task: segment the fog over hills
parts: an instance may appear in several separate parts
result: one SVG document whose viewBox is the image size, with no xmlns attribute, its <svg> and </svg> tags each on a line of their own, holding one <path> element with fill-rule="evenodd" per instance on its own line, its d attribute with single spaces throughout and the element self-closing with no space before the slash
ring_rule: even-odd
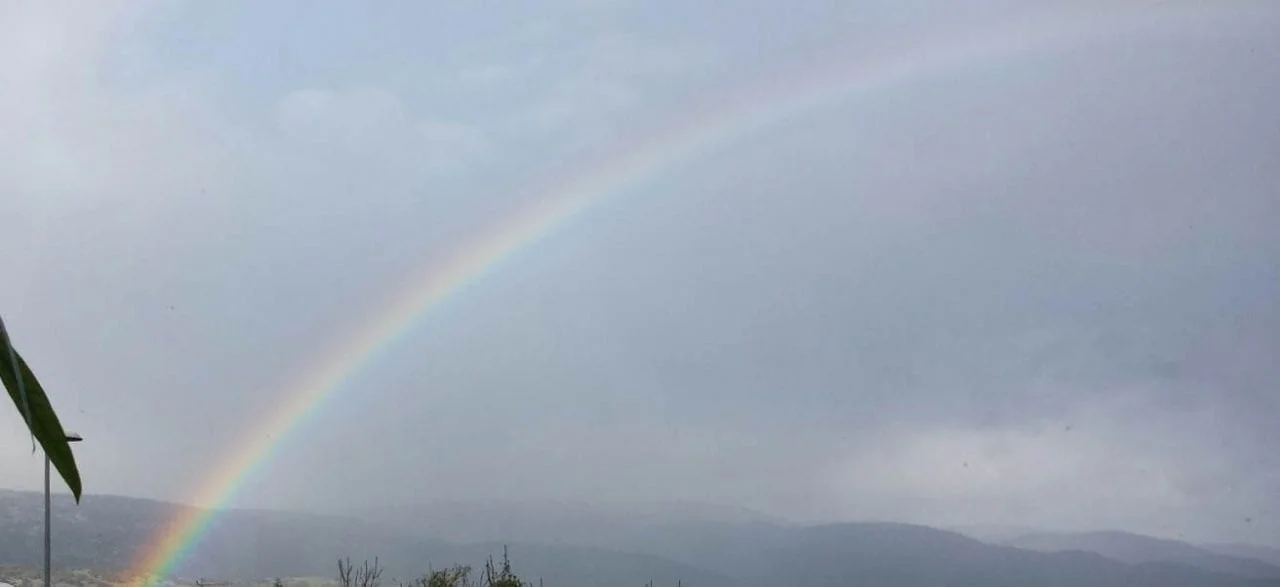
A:
<svg viewBox="0 0 1280 587">
<path fill-rule="evenodd" d="M 513 540 L 459 544 L 436 539 L 427 530 L 401 530 L 351 517 L 264 510 L 232 510 L 219 514 L 193 556 L 177 568 L 177 576 L 252 580 L 283 576 L 333 576 L 337 557 L 348 556 L 355 560 L 378 558 L 390 578 L 408 578 L 455 563 L 478 565 L 489 555 L 499 554 L 508 545 L 518 573 L 541 578 L 549 585 L 597 585 L 603 581 L 637 585 L 649 581 L 719 586 L 730 584 L 729 579 L 705 570 L 643 554 L 622 553 L 603 548 L 577 547 L 525 543 Z M 125 571 L 163 523 L 183 506 L 156 501 L 110 496 L 89 496 L 77 507 L 66 495 L 54 498 L 54 566 L 61 568 L 88 568 L 107 571 Z M 0 564 L 36 567 L 41 564 L 42 499 L 40 493 L 0 491 Z"/>
<path fill-rule="evenodd" d="M 1275 566 L 1280 567 L 1280 549 L 1270 547 L 1239 543 L 1213 543 L 1200 546 L 1205 549 L 1222 555 L 1255 559 Z"/>
<path fill-rule="evenodd" d="M 675 526 L 692 521 L 708 525 L 722 524 L 741 525 L 759 524 L 781 526 L 790 524 L 786 520 L 748 509 L 701 502 L 611 502 L 595 503 L 560 501 L 514 501 L 477 499 L 440 501 L 418 504 L 387 506 L 346 511 L 342 514 L 402 529 L 413 530 L 429 528 L 432 534 L 443 539 L 462 542 L 512 540 L 578 544 L 623 544 L 639 539 L 654 527 Z"/>
<path fill-rule="evenodd" d="M 1125 542 L 1158 549 L 1141 557 L 1124 551 L 1110 557 L 1078 547 L 1048 554 L 1047 536 L 1059 536 L 1065 545 L 1072 535 L 1044 534 L 1019 540 L 1036 543 L 1032 549 L 983 542 L 954 532 L 910 524 L 861 522 L 810 526 L 784 523 L 753 512 L 687 503 L 667 505 L 651 503 L 631 509 L 621 504 L 458 502 L 384 508 L 344 515 L 258 510 L 229 510 L 218 515 L 193 557 L 178 568 L 178 576 L 254 580 L 273 577 L 332 576 L 336 558 L 346 555 L 357 561 L 377 557 L 394 581 L 454 563 L 477 565 L 487 556 L 509 548 L 516 572 L 526 579 L 560 587 L 645 584 L 732 587 L 787 585 L 810 587 L 862 584 L 914 586 L 1016 585 L 1118 587 L 1247 587 L 1280 586 L 1280 574 L 1268 576 L 1266 562 L 1220 555 L 1187 544 L 1122 534 Z M 164 521 L 185 506 L 155 501 L 94 495 L 76 507 L 65 495 L 55 498 L 55 567 L 124 570 Z M 0 491 L 0 565 L 39 566 L 42 501 L 39 493 Z M 1071 538 L 1084 546 L 1106 545 L 1095 535 Z M 1165 552 L 1181 555 L 1178 559 L 1160 556 Z"/>
<path fill-rule="evenodd" d="M 1215 571 L 1253 577 L 1280 578 L 1280 567 L 1246 556 L 1228 554 L 1182 542 L 1122 532 L 1104 532 L 1072 533 L 1034 533 L 1007 540 L 1001 541 L 1005 545 L 1044 552 L 1064 552 L 1079 551 L 1096 553 L 1118 561 L 1134 564 L 1149 563 L 1180 563 L 1206 570 Z"/>
</svg>

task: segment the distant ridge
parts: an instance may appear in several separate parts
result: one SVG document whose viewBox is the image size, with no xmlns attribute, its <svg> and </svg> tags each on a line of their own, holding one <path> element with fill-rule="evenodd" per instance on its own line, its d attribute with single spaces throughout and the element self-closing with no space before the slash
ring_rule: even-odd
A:
<svg viewBox="0 0 1280 587">
<path fill-rule="evenodd" d="M 1006 545 L 1043 552 L 1059 552 L 1078 551 L 1095 553 L 1112 559 L 1131 564 L 1160 563 L 1178 563 L 1209 571 L 1220 572 L 1255 578 L 1280 578 L 1280 567 L 1257 558 L 1223 553 L 1189 543 L 1117 531 L 1097 531 L 1078 533 L 1034 533 L 1002 541 Z M 1237 553 L 1242 554 L 1249 549 L 1236 548 Z M 1266 552 L 1260 547 L 1255 547 L 1257 552 Z"/>
<path fill-rule="evenodd" d="M 1199 545 L 1202 548 L 1223 555 L 1244 558 L 1252 558 L 1280 568 L 1280 548 L 1238 543 L 1212 543 Z"/>
<path fill-rule="evenodd" d="M 576 527 L 526 526 L 522 529 L 544 533 L 535 540 L 483 534 L 517 528 L 500 509 L 477 507 L 455 511 L 455 524 L 474 523 L 478 541 L 442 541 L 431 527 L 413 523 L 414 507 L 400 512 L 399 524 L 350 516 L 255 510 L 224 511 L 193 557 L 179 569 L 179 575 L 244 581 L 278 577 L 332 577 L 335 558 L 346 555 L 357 561 L 377 556 L 384 563 L 388 586 L 451 563 L 475 564 L 509 545 L 515 570 L 527 579 L 542 579 L 545 587 L 579 587 L 682 584 L 691 587 L 842 587 L 850 585 L 892 585 L 900 587 L 986 587 L 992 585 L 1059 587 L 1280 587 L 1280 580 L 1211 570 L 1199 565 L 1161 561 L 1130 564 L 1089 552 L 1043 552 L 987 543 L 957 533 L 916 525 L 889 523 L 855 523 L 808 526 L 772 524 L 750 516 L 704 519 L 697 508 L 661 512 L 589 507 L 587 513 L 562 505 L 539 514 L 542 504 L 522 504 L 533 522 L 579 518 L 593 522 Z M 55 502 L 55 567 L 106 570 L 125 568 L 157 528 L 183 506 L 157 501 L 107 496 L 88 496 L 78 508 L 64 495 Z M 38 568 L 41 549 L 41 494 L 0 491 L 0 564 Z M 396 507 L 380 510 L 380 516 L 395 516 Z M 574 545 L 567 537 L 593 542 Z"/>
</svg>

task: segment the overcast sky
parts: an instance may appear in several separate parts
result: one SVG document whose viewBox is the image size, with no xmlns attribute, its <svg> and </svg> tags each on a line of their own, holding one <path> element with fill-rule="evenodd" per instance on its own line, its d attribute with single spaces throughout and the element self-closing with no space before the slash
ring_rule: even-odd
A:
<svg viewBox="0 0 1280 587">
<path fill-rule="evenodd" d="M 1108 2 L 1071 3 L 1074 18 L 1097 24 L 1069 42 L 942 71 L 793 116 L 671 168 L 551 232 L 448 301 L 372 362 L 287 439 L 265 470 L 247 480 L 235 506 L 325 508 L 456 497 L 605 500 L 682 499 L 741 505 L 799 521 L 885 519 L 940 524 L 986 523 L 1068 528 L 1117 528 L 1197 539 L 1280 543 L 1280 341 L 1280 10 L 1265 3 L 1140 3 L 1142 26 L 1120 25 Z M 825 57 L 872 63 L 1025 20 L 1028 38 L 1054 33 L 1062 7 L 993 0 L 959 8 L 948 2 L 649 2 L 568 0 L 539 3 L 299 2 L 6 3 L 0 10 L 0 313 L 69 427 L 87 437 L 76 449 L 87 491 L 188 501 L 223 456 L 248 442 L 290 384 L 423 268 L 531 196 L 524 186 L 591 170 L 593 157 L 719 96 L 787 95 L 783 83 Z M 0 484 L 38 489 L 43 467 L 12 410 L 0 410 Z"/>
</svg>

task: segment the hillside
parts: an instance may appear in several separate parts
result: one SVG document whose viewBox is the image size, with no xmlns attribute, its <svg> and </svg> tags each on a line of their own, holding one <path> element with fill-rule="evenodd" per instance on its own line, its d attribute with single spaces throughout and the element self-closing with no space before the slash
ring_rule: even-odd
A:
<svg viewBox="0 0 1280 587">
<path fill-rule="evenodd" d="M 1130 564 L 1083 552 L 1047 553 L 985 543 L 959 534 L 920 526 L 884 523 L 856 523 L 810 527 L 782 526 L 751 518 L 707 520 L 660 516 L 647 524 L 605 516 L 595 530 L 579 527 L 566 533 L 585 540 L 593 530 L 605 533 L 593 544 L 569 544 L 563 534 L 547 526 L 545 540 L 489 540 L 478 530 L 475 543 L 463 544 L 434 538 L 430 527 L 385 523 L 342 516 L 266 511 L 236 510 L 221 514 L 194 556 L 179 568 L 179 574 L 251 581 L 274 577 L 331 577 L 338 555 L 360 560 L 377 556 L 386 569 L 387 585 L 454 562 L 474 564 L 508 544 L 517 573 L 552 587 L 653 584 L 716 587 L 829 587 L 863 584 L 911 587 L 1017 585 L 1052 587 L 1280 587 L 1280 581 L 1214 571 L 1175 562 Z M 60 497 L 55 505 L 55 565 L 60 569 L 91 569 L 100 574 L 125 568 L 160 523 L 183 506 L 145 500 L 89 495 L 79 507 Z M 38 494 L 0 491 L 0 564 L 38 568 L 41 500 Z"/>
<path fill-rule="evenodd" d="M 1269 547 L 1237 543 L 1217 543 L 1215 544 L 1202 544 L 1200 547 L 1215 553 L 1232 557 L 1249 558 L 1255 559 L 1280 568 L 1280 549 Z"/>
<path fill-rule="evenodd" d="M 1133 564 L 1152 563 L 1179 563 L 1205 570 L 1261 578 L 1280 578 L 1280 567 L 1249 557 L 1221 553 L 1180 541 L 1161 539 L 1129 533 L 1111 531 L 1107 532 L 1063 533 L 1034 533 L 1001 542 L 1006 545 L 1043 552 L 1064 552 L 1077 551 L 1094 553 L 1119 561 Z"/>
<path fill-rule="evenodd" d="M 332 576 L 338 556 L 348 556 L 356 560 L 379 558 L 389 579 L 409 579 L 431 568 L 460 563 L 478 565 L 484 558 L 508 544 L 519 573 L 532 578 L 542 578 L 547 584 L 568 587 L 596 585 L 605 580 L 638 585 L 653 580 L 658 584 L 677 583 L 726 587 L 732 583 L 727 577 L 650 555 L 623 553 L 601 548 L 560 546 L 519 542 L 459 544 L 432 539 L 427 531 L 400 530 L 351 518 L 275 511 L 234 510 L 220 514 L 194 555 L 177 569 L 181 576 L 247 580 L 275 577 Z M 183 506 L 156 501 L 110 496 L 87 496 L 78 508 L 67 495 L 54 497 L 54 566 L 61 569 L 93 569 L 107 574 L 126 570 L 156 529 Z M 41 566 L 42 540 L 42 497 L 39 493 L 0 491 L 0 564 L 32 569 Z"/>
<path fill-rule="evenodd" d="M 479 542 L 505 540 L 584 545 L 625 544 L 652 528 L 694 522 L 701 524 L 751 524 L 784 525 L 783 521 L 746 509 L 687 502 L 629 502 L 598 504 L 549 501 L 453 500 L 350 510 L 341 514 L 393 528 L 418 531 L 428 528 L 432 536 L 455 542 Z"/>
</svg>

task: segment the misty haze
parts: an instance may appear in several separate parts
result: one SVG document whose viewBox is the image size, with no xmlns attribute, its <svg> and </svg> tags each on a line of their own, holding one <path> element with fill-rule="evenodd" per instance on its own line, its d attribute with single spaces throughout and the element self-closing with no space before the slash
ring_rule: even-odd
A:
<svg viewBox="0 0 1280 587">
<path fill-rule="evenodd" d="M 1280 587 L 1280 202 L 1280 5 L 1267 2 L 925 0 L 678 2 L 551 0 L 539 3 L 59 0 L 0 3 L 0 314 L 7 339 L 40 381 L 84 487 L 78 503 L 56 452 L 46 528 L 46 454 L 15 356 L 0 355 L 14 410 L 0 408 L 0 583 L 43 586 L 48 535 L 51 584 L 642 587 L 1029 586 Z"/>
</svg>

